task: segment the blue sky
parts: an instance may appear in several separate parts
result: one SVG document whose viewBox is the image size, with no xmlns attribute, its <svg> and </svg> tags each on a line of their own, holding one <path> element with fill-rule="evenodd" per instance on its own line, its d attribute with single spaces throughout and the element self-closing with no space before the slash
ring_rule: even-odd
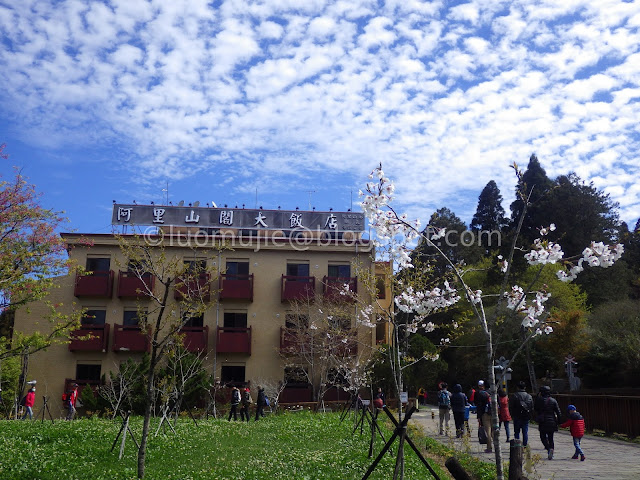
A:
<svg viewBox="0 0 640 480">
<path fill-rule="evenodd" d="M 524 167 L 534 151 L 550 177 L 574 171 L 619 201 L 622 218 L 633 226 L 640 215 L 640 134 L 640 3 L 617 0 L 574 0 L 376 1 L 268 0 L 264 1 L 0 0 L 0 141 L 12 157 L 0 169 L 6 175 L 17 164 L 44 195 L 43 204 L 66 212 L 72 227 L 82 232 L 109 232 L 111 202 L 163 203 L 169 183 L 169 200 L 270 208 L 348 209 L 378 162 L 397 183 L 397 200 L 403 210 L 425 222 L 435 209 L 446 206 L 468 223 L 474 213 L 480 191 L 491 178 L 499 184 L 507 211 L 514 189 L 513 161 Z"/>
</svg>

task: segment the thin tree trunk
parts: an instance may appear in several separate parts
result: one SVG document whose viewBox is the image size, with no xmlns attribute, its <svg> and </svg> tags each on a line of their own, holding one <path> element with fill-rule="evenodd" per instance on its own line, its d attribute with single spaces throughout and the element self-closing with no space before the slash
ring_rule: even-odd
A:
<svg viewBox="0 0 640 480">
<path fill-rule="evenodd" d="M 493 348 L 491 332 L 487 329 L 485 332 L 486 338 L 487 360 L 489 387 L 489 391 L 491 399 L 491 418 L 493 434 L 493 446 L 496 462 L 496 480 L 504 480 L 501 445 L 500 444 L 497 391 L 496 386 L 495 372 L 493 362 Z"/>
</svg>

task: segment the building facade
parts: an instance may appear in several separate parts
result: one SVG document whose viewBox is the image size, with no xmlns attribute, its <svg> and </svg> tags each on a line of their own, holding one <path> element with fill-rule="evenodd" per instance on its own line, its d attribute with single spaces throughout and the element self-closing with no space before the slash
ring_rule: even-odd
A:
<svg viewBox="0 0 640 480">
<path fill-rule="evenodd" d="M 29 362 L 29 377 L 38 379 L 39 393 L 49 396 L 54 412 L 60 396 L 70 383 L 97 386 L 109 371 L 117 371 L 120 364 L 129 358 L 139 359 L 150 347 L 150 337 L 138 326 L 140 313 L 154 308 L 148 291 L 159 295 L 164 287 L 154 275 L 136 275 L 122 243 L 145 242 L 151 249 L 162 250 L 165 261 L 169 258 L 200 268 L 202 272 L 196 280 L 206 291 L 203 298 L 207 305 L 200 314 L 179 320 L 181 338 L 187 349 L 202 356 L 206 370 L 224 385 L 256 385 L 262 381 L 287 381 L 287 367 L 293 360 L 285 358 L 287 318 L 292 313 L 292 304 L 301 301 L 343 301 L 335 293 L 345 288 L 360 300 L 349 303 L 352 315 L 344 326 L 354 340 L 353 351 L 388 342 L 386 326 L 366 327 L 355 322 L 360 305 L 373 302 L 391 302 L 386 277 L 390 273 L 388 264 L 373 262 L 373 244 L 362 237 L 362 218 L 350 212 L 298 212 L 178 207 L 161 207 L 114 205 L 113 223 L 128 231 L 121 234 L 63 234 L 71 259 L 84 270 L 59 279 L 57 288 L 50 293 L 49 301 L 66 313 L 77 307 L 85 310 L 81 328 L 72 334 L 69 344 L 56 345 L 33 355 Z M 15 328 L 29 334 L 45 327 L 46 305 L 39 303 L 16 311 Z M 178 304 L 191 286 L 177 280 L 168 288 L 168 298 Z M 288 389 L 283 392 L 283 401 L 310 401 L 308 389 Z M 373 296 L 363 277 L 374 278 L 376 292 Z M 314 229 L 304 225 L 305 217 L 313 218 Z"/>
</svg>

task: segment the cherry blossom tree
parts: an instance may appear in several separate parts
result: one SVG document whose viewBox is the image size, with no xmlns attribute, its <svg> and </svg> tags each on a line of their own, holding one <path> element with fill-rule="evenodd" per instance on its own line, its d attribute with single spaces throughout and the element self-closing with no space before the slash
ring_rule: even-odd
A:
<svg viewBox="0 0 640 480">
<path fill-rule="evenodd" d="M 550 296 L 544 285 L 538 285 L 539 274 L 526 285 L 510 284 L 513 279 L 511 268 L 515 252 L 521 249 L 516 243 L 531 199 L 531 190 L 527 191 L 526 181 L 515 163 L 514 169 L 518 178 L 518 194 L 522 207 L 517 229 L 508 258 L 499 257 L 495 258 L 503 276 L 500 294 L 486 295 L 480 289 L 472 290 L 464 280 L 466 271 L 464 265 L 453 263 L 435 242 L 446 235 L 445 229 L 420 231 L 419 220 L 410 220 L 406 214 L 400 213 L 392 205 L 395 189 L 393 182 L 385 176 L 381 165 L 372 172 L 364 192 L 360 192 L 362 199 L 361 205 L 376 235 L 375 241 L 378 251 L 394 263 L 401 272 L 413 269 L 410 252 L 418 240 L 435 249 L 448 266 L 447 271 L 454 280 L 443 278 L 441 285 L 426 288 L 406 283 L 397 285 L 400 289 L 394 296 L 395 307 L 400 311 L 410 315 L 411 320 L 405 327 L 408 332 L 416 332 L 420 329 L 433 330 L 433 325 L 427 320 L 430 315 L 448 308 L 463 299 L 467 301 L 484 336 L 486 349 L 485 364 L 491 401 L 492 422 L 495 432 L 494 445 L 497 479 L 504 479 L 498 421 L 496 381 L 494 368 L 496 348 L 494 330 L 499 321 L 519 321 L 525 334 L 523 341 L 513 354 L 514 359 L 531 339 L 539 335 L 551 334 L 553 329 L 548 320 L 545 304 Z M 622 245 L 606 245 L 601 242 L 592 242 L 577 257 L 566 257 L 560 245 L 550 240 L 548 235 L 555 230 L 555 224 L 539 229 L 539 236 L 524 256 L 529 265 L 539 267 L 539 273 L 547 265 L 557 264 L 561 267 L 556 274 L 561 281 L 573 281 L 587 266 L 607 268 L 620 258 L 624 250 Z M 402 388 L 402 370 L 397 369 L 396 388 Z M 397 327 L 397 316 L 389 316 L 390 321 Z"/>
</svg>

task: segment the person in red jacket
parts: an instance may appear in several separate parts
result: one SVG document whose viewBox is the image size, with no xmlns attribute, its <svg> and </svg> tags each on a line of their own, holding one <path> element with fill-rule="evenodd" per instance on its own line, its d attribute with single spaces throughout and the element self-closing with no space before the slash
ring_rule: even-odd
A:
<svg viewBox="0 0 640 480">
<path fill-rule="evenodd" d="M 506 435 L 506 441 L 509 442 L 510 440 L 510 423 L 512 419 L 509 409 L 509 399 L 506 392 L 502 387 L 498 391 L 498 401 L 499 413 L 498 411 L 500 425 L 504 424 L 505 431 Z"/>
<path fill-rule="evenodd" d="M 580 458 L 581 462 L 585 460 L 585 456 L 581 448 L 580 442 L 584 434 L 585 429 L 584 418 L 580 413 L 576 411 L 576 407 L 572 405 L 567 406 L 568 420 L 559 426 L 563 428 L 569 427 L 571 435 L 572 435 L 575 448 L 575 454 L 571 457 L 574 459 Z"/>
<path fill-rule="evenodd" d="M 33 412 L 32 408 L 35 402 L 35 393 L 36 389 L 34 385 L 28 392 L 25 397 L 24 403 L 25 411 L 24 416 L 23 414 L 22 420 L 26 420 L 27 415 L 31 421 Z"/>
</svg>

